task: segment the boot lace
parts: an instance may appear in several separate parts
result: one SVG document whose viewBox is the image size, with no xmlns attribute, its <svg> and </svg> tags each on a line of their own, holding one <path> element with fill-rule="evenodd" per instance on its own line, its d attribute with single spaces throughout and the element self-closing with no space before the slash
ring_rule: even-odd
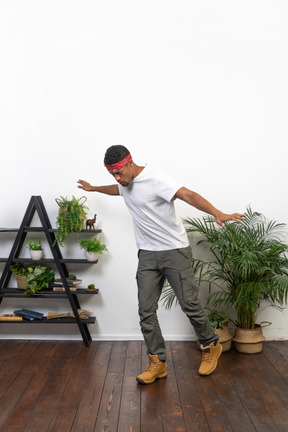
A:
<svg viewBox="0 0 288 432">
<path fill-rule="evenodd" d="M 210 347 L 202 350 L 202 362 L 209 363 L 212 361 L 213 355 L 213 345 Z"/>
<path fill-rule="evenodd" d="M 151 362 L 148 367 L 146 371 L 147 372 L 152 373 L 156 370 L 158 366 L 158 362 Z"/>
</svg>

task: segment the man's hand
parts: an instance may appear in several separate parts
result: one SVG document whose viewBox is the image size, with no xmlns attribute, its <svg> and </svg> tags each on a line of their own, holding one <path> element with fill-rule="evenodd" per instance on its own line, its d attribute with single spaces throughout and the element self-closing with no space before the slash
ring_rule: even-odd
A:
<svg viewBox="0 0 288 432">
<path fill-rule="evenodd" d="M 224 228 L 225 222 L 232 221 L 240 221 L 245 219 L 245 214 L 235 213 L 228 215 L 230 214 L 225 214 L 221 212 L 219 212 L 215 217 L 217 224 L 218 224 Z"/>
<path fill-rule="evenodd" d="M 93 189 L 93 188 L 90 183 L 87 182 L 83 180 L 78 180 L 77 184 L 78 182 L 78 185 L 79 183 L 78 188 L 80 188 L 86 191 L 92 191 Z"/>
<path fill-rule="evenodd" d="M 104 186 L 93 186 L 89 183 L 83 180 L 78 180 L 78 188 L 80 188 L 86 191 L 91 191 L 101 193 L 108 195 L 112 195 L 115 196 L 119 195 L 118 185 L 116 184 Z"/>
<path fill-rule="evenodd" d="M 199 194 L 184 187 L 181 187 L 174 196 L 174 199 L 178 198 L 184 201 L 190 205 L 200 210 L 213 216 L 218 224 L 223 227 L 226 221 L 240 221 L 245 219 L 245 214 L 236 213 L 232 214 L 225 214 L 218 210 L 209 202 L 200 195 Z"/>
</svg>

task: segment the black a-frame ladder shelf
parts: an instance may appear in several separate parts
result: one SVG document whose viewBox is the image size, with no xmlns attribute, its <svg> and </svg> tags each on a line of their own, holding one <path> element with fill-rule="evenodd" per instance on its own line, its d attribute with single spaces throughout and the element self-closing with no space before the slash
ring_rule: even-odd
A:
<svg viewBox="0 0 288 432">
<path fill-rule="evenodd" d="M 58 323 L 77 324 L 85 346 L 89 347 L 91 340 L 91 336 L 87 325 L 95 323 L 96 318 L 80 319 L 78 311 L 81 307 L 78 298 L 78 294 L 82 294 L 86 295 L 93 294 L 97 294 L 98 290 L 92 292 L 88 292 L 84 289 L 78 289 L 75 291 L 70 291 L 67 279 L 69 275 L 66 265 L 68 263 L 74 264 L 89 263 L 89 261 L 82 259 L 68 259 L 63 258 L 58 244 L 55 240 L 55 233 L 56 229 L 53 229 L 50 223 L 49 218 L 42 200 L 41 196 L 32 196 L 31 198 L 19 229 L 11 228 L 0 228 L 0 232 L 16 232 L 17 234 L 8 258 L 0 258 L 0 262 L 6 262 L 0 281 L 0 305 L 4 297 L 24 297 L 26 293 L 16 288 L 12 288 L 8 286 L 12 273 L 10 268 L 13 263 L 22 262 L 28 263 L 33 260 L 19 257 L 22 249 L 28 232 L 43 232 L 45 235 L 53 256 L 53 258 L 39 260 L 38 262 L 44 265 L 53 262 L 56 266 L 63 284 L 65 291 L 56 292 L 51 290 L 41 290 L 40 293 L 32 296 L 34 298 L 66 298 L 68 299 L 75 318 L 60 318 L 52 319 L 42 318 L 42 320 L 36 320 L 30 321 L 22 320 L 21 324 L 40 323 L 53 324 Z M 37 211 L 42 227 L 31 227 L 32 219 Z M 84 230 L 81 232 L 98 233 L 102 230 Z M 15 323 L 19 324 L 19 321 L 2 321 L 1 319 L 0 323 Z"/>
</svg>

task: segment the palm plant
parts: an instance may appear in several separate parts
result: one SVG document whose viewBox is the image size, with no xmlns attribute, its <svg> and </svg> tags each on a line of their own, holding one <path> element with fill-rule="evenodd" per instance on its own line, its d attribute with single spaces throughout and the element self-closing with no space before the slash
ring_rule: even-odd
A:
<svg viewBox="0 0 288 432">
<path fill-rule="evenodd" d="M 174 303 L 175 303 L 175 307 L 178 303 L 178 300 L 176 296 L 174 291 L 167 280 L 168 279 L 165 279 L 162 291 L 161 300 L 166 309 L 171 309 L 173 304 Z"/>
<path fill-rule="evenodd" d="M 237 222 L 229 222 L 222 228 L 217 225 L 212 217 L 205 217 L 201 219 L 185 219 L 187 232 L 195 232 L 200 233 L 201 237 L 197 244 L 208 243 L 213 258 L 208 262 L 201 260 L 193 260 L 193 266 L 200 282 L 209 282 L 209 292 L 208 303 L 212 303 L 215 308 L 219 306 L 231 306 L 235 309 L 236 315 L 235 325 L 240 328 L 251 329 L 255 328 L 257 317 L 261 310 L 262 302 L 266 303 L 266 307 L 273 306 L 280 310 L 287 301 L 288 291 L 288 262 L 287 255 L 288 247 L 283 240 L 283 230 L 285 224 L 269 221 L 262 214 L 254 212 L 248 206 L 245 220 Z M 212 287 L 218 287 L 217 291 L 213 291 Z"/>
</svg>

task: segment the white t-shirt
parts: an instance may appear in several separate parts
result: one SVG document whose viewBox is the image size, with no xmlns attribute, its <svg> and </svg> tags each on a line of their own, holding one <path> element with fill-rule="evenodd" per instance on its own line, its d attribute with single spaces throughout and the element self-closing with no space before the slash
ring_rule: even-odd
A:
<svg viewBox="0 0 288 432">
<path fill-rule="evenodd" d="M 145 166 L 141 173 L 131 181 L 127 187 L 118 185 L 120 195 L 122 195 L 129 210 L 133 218 L 136 242 L 139 249 L 154 251 L 176 249 L 189 246 L 187 235 L 183 223 L 176 213 L 172 199 L 177 191 L 183 186 L 173 180 L 170 176 L 151 166 Z"/>
</svg>

